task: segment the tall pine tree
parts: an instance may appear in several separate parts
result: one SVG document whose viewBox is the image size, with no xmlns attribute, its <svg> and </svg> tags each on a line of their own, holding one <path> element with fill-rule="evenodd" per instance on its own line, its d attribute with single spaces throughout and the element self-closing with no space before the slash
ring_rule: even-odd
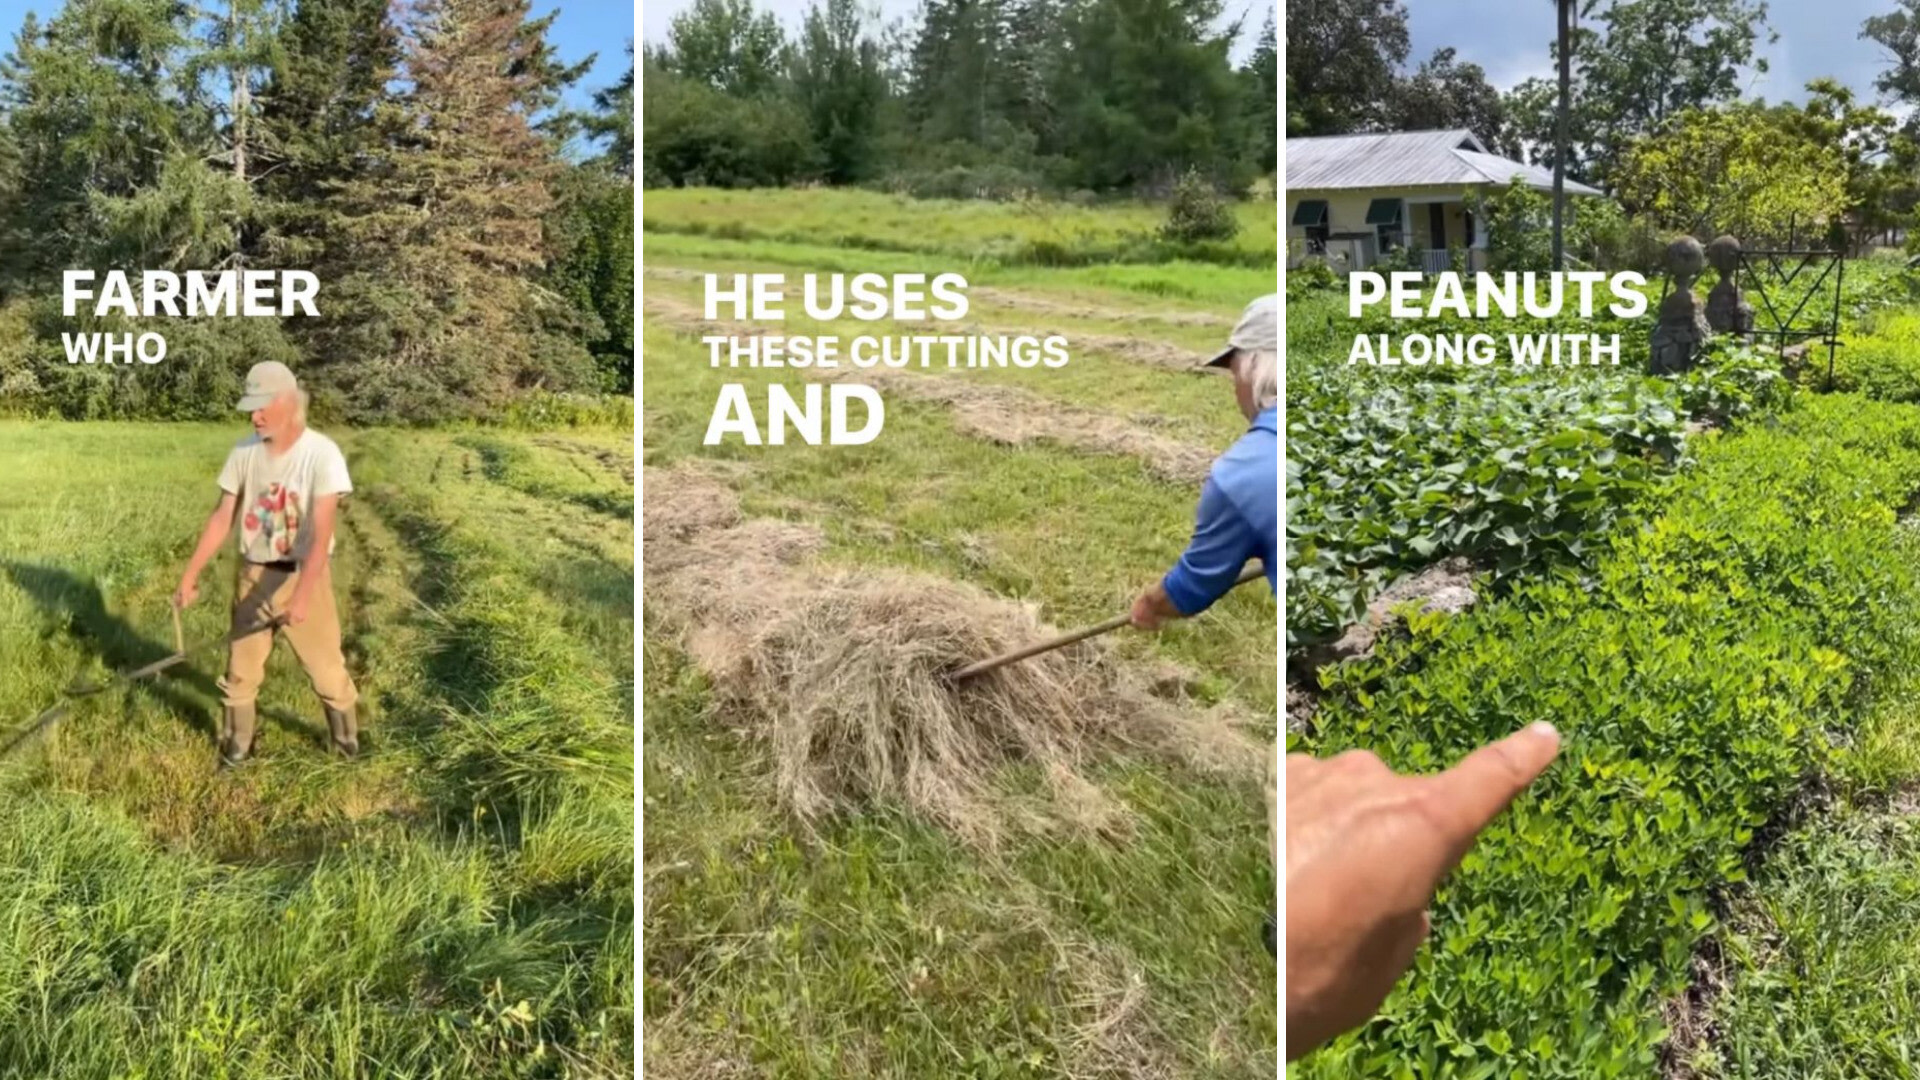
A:
<svg viewBox="0 0 1920 1080">
<path fill-rule="evenodd" d="M 1060 113 L 1050 147 L 1069 162 L 1064 179 L 1076 186 L 1097 189 L 1164 186 L 1191 167 L 1223 180 L 1246 168 L 1240 157 L 1239 97 L 1227 55 L 1233 34 L 1212 29 L 1221 14 L 1220 0 L 1068 0 L 1061 12 L 1063 43 L 1051 88 Z"/>
<path fill-rule="evenodd" d="M 556 101 L 570 70 L 555 63 L 544 35 L 547 21 L 528 18 L 529 0 L 422 0 L 411 10 L 405 39 L 406 92 L 374 109 L 383 144 L 379 165 L 343 182 L 327 202 L 332 219 L 327 260 L 342 269 L 316 344 L 333 370 L 350 414 L 422 421 L 487 412 L 519 389 L 576 389 L 593 384 L 590 357 L 556 329 L 565 323 L 560 298 L 532 284 L 547 254 L 542 222 L 555 205 L 553 187 L 563 168 L 554 139 L 536 129 L 542 110 Z"/>
<path fill-rule="evenodd" d="M 270 238 L 277 258 L 304 267 L 320 262 L 327 236 L 338 225 L 328 198 L 352 182 L 366 179 L 381 159 L 380 131 L 374 122 L 376 107 L 385 100 L 400 63 L 400 40 L 386 0 L 300 0 L 280 37 L 273 68 L 261 96 L 263 139 L 271 145 L 276 159 L 264 182 L 274 210 Z"/>
<path fill-rule="evenodd" d="M 112 200 L 130 198 L 157 183 L 169 162 L 192 148 L 208 126 L 183 89 L 181 66 L 191 27 L 184 6 L 164 0 L 72 0 L 45 25 L 29 15 L 16 38 L 12 53 L 0 62 L 0 109 L 7 113 L 21 175 L 33 178 L 13 201 L 0 205 L 0 232 L 31 236 L 31 243 L 0 249 L 0 276 L 55 289 L 62 269 L 117 257 L 122 247 L 107 221 Z"/>
<path fill-rule="evenodd" d="M 825 177 L 833 183 L 851 183 L 868 178 L 877 168 L 878 119 L 889 90 L 880 45 L 870 36 L 857 0 L 817 0 L 807 11 L 799 40 L 793 48 L 790 75 L 795 100 L 806 117 L 824 163 Z"/>
</svg>

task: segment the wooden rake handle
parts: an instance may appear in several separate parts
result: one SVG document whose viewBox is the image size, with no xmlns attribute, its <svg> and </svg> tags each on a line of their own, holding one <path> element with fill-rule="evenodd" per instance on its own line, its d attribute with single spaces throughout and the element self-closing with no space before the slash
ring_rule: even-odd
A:
<svg viewBox="0 0 1920 1080">
<path fill-rule="evenodd" d="M 949 678 L 954 681 L 959 681 L 1117 629 L 1130 623 L 1131 613 L 1127 612 L 1096 624 L 1080 628 L 1065 634 L 968 665 L 952 673 Z M 1264 568 L 1249 565 L 1229 588 L 1234 588 L 1264 576 Z"/>
</svg>

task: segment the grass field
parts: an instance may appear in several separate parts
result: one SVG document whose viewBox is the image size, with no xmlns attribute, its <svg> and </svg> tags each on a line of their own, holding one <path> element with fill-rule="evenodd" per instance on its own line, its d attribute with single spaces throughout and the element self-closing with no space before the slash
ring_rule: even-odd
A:
<svg viewBox="0 0 1920 1080">
<path fill-rule="evenodd" d="M 895 804 L 864 804 L 810 835 L 784 811 L 771 782 L 772 755 L 753 718 L 724 708 L 665 611 L 649 607 L 644 635 L 646 1065 L 659 1076 L 1272 1076 L 1276 1065 L 1275 970 L 1258 937 L 1274 886 L 1258 777 L 1221 776 L 1142 754 L 1104 754 L 1086 770 L 1135 822 L 1124 841 L 1069 830 L 1021 831 L 987 849 Z M 1037 605 L 1046 620 L 1065 627 L 1111 616 L 1172 563 L 1189 535 L 1198 483 L 1155 471 L 1156 455 L 1191 448 L 1217 454 L 1245 429 L 1226 382 L 1156 361 L 1216 343 L 1248 300 L 1274 289 L 1272 273 L 1197 263 L 1051 269 L 836 245 L 831 232 L 795 239 L 674 234 L 646 237 L 645 462 L 648 471 L 694 469 L 722 478 L 748 516 L 823 530 L 822 565 L 871 572 L 905 569 Z M 1073 359 L 1064 369 L 905 372 L 885 386 L 886 431 L 865 447 L 701 445 L 721 382 L 803 381 L 799 372 L 711 371 L 699 342 L 699 272 L 945 271 L 963 265 L 973 286 L 967 322 L 985 333 L 1040 329 L 1068 337 Z M 1193 702 L 1252 717 L 1251 734 L 1271 746 L 1276 705 L 1275 604 L 1264 588 L 1248 585 L 1201 618 L 1152 637 L 1121 631 L 1111 645 L 1126 665 L 1180 664 Z M 957 250 L 999 234 L 966 210 L 916 205 L 911 229 Z M 769 220 L 821 220 L 833 206 L 829 193 L 770 193 Z M 785 333 L 899 334 L 903 325 L 816 324 L 789 317 Z M 648 193 L 648 220 L 676 213 L 697 196 L 657 201 Z M 1002 795 L 1015 802 L 1037 779 L 1012 768 Z"/>
<path fill-rule="evenodd" d="M 335 431 L 354 473 L 334 566 L 349 663 L 362 691 L 362 760 L 347 764 L 327 757 L 318 703 L 284 647 L 269 668 L 257 760 L 217 774 L 211 736 L 219 724 L 218 649 L 156 679 L 88 699 L 0 765 L 0 1075 L 72 1077 L 610 1077 L 631 1075 L 633 1056 L 632 437 L 623 431 L 553 435 Z M 4 423 L 0 424 L 0 707 L 10 732 L 76 682 L 91 682 L 172 652 L 168 599 L 215 493 L 213 476 L 242 429 L 237 425 Z M 184 622 L 188 644 L 223 634 L 233 555 L 223 551 Z"/>
<path fill-rule="evenodd" d="M 910 252 L 942 255 L 951 270 L 955 262 L 993 261 L 1065 266 L 1086 262 L 1125 262 L 1128 252 L 1148 248 L 1166 216 L 1166 205 L 1141 201 L 1079 205 L 1037 198 L 1013 202 L 911 198 L 856 189 L 773 190 L 669 189 L 648 190 L 643 225 L 647 235 L 687 234 L 709 238 L 815 244 L 852 251 Z M 1231 240 L 1204 247 L 1213 259 L 1258 271 L 1277 262 L 1277 201 L 1271 197 L 1241 201 L 1232 208 L 1240 228 Z"/>
</svg>

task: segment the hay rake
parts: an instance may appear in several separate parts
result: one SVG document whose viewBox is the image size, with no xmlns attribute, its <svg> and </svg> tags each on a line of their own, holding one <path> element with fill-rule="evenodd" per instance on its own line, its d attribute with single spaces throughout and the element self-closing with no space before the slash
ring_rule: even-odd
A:
<svg viewBox="0 0 1920 1080">
<path fill-rule="evenodd" d="M 949 679 L 956 682 L 971 678 L 1010 664 L 1055 650 L 1117 629 L 1130 623 L 1130 613 L 1124 613 L 1099 623 L 1080 628 L 1065 634 L 968 665 L 951 673 Z M 1264 576 L 1264 570 L 1257 566 L 1248 566 L 1238 577 L 1230 588 L 1235 588 Z"/>
</svg>

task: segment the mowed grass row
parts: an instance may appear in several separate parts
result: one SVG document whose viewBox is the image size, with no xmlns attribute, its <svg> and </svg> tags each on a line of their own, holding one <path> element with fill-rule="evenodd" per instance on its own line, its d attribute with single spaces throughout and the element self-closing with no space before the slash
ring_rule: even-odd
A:
<svg viewBox="0 0 1920 1080">
<path fill-rule="evenodd" d="M 341 435 L 359 490 L 348 502 L 335 564 L 349 659 L 363 694 L 364 760 L 345 765 L 323 755 L 317 705 L 286 649 L 277 650 L 264 695 L 261 755 L 244 770 L 216 775 L 210 736 L 218 722 L 218 650 L 159 680 L 92 699 L 0 764 L 0 878 L 0 1072 L 66 1076 L 617 1076 L 631 1070 L 631 539 L 577 552 L 550 526 L 584 512 L 603 533 L 618 529 L 564 501 L 537 500 L 493 481 L 449 435 Z M 165 601 L 215 493 L 211 477 L 240 430 L 232 426 L 0 423 L 0 544 L 8 563 L 0 588 L 0 713 L 11 728 L 50 702 L 71 679 L 90 680 L 173 651 Z M 185 623 L 190 643 L 224 632 L 232 554 L 222 553 Z M 542 468 L 562 469 L 558 450 L 534 447 Z"/>
<path fill-rule="evenodd" d="M 882 807 L 830 826 L 818 848 L 801 841 L 776 804 L 750 717 L 716 714 L 706 686 L 672 639 L 649 628 L 645 638 L 647 1066 L 663 1075 L 1272 1075 L 1275 1065 L 1274 970 L 1257 937 L 1273 884 L 1260 792 L 1152 762 L 1113 759 L 1091 775 L 1135 810 L 1142 825 L 1125 845 L 1072 836 L 1022 837 L 989 858 L 929 824 Z M 646 461 L 651 468 L 694 459 L 722 463 L 748 514 L 819 523 L 831 539 L 825 559 L 854 568 L 900 566 L 969 582 L 1011 599 L 1038 602 L 1046 618 L 1064 627 L 1109 617 L 1176 559 L 1191 530 L 1196 489 L 1156 480 L 1133 458 L 1082 454 L 1044 442 L 1009 448 L 961 433 L 940 407 L 889 398 L 885 433 L 865 447 L 701 445 L 722 382 L 738 381 L 762 404 L 767 383 L 801 384 L 797 371 L 714 371 L 692 337 L 652 324 L 646 328 Z M 1142 663 L 1171 658 L 1199 672 L 1195 692 L 1265 717 L 1275 714 L 1274 604 L 1263 588 L 1248 586 L 1200 618 L 1159 635 L 1114 634 L 1112 646 Z M 1080 382 L 1058 398 L 1088 409 L 1147 410 L 1222 449 L 1245 428 L 1225 384 L 1136 365 L 1138 377 L 1076 354 Z M 1130 302 L 1110 289 L 1093 295 L 1105 306 Z M 1011 792 L 1033 787 L 1038 777 L 1011 775 Z M 937 371 L 921 378 L 963 379 L 979 373 Z M 1041 394 L 1049 372 L 1022 385 Z"/>
<path fill-rule="evenodd" d="M 896 250 L 972 259 L 982 257 L 1063 264 L 1084 259 L 1107 259 L 1154 237 L 1168 215 L 1166 204 L 1141 201 L 1081 205 L 1042 199 L 1002 202 L 980 200 L 920 199 L 856 189 L 811 190 L 672 188 L 647 190 L 643 228 L 648 234 L 691 233 L 705 237 L 803 242 L 854 250 Z M 1277 201 L 1269 197 L 1238 202 L 1232 208 L 1240 229 L 1232 239 L 1216 245 L 1221 256 L 1237 256 L 1256 266 L 1273 267 L 1277 257 Z"/>
<path fill-rule="evenodd" d="M 1198 364 L 1219 348 L 1238 317 L 1238 310 L 1221 313 L 1217 328 L 1175 336 L 1158 327 L 1109 325 L 1089 330 L 1086 322 L 1056 318 L 1034 336 L 1059 335 L 1065 337 L 1070 358 L 1063 367 L 946 367 L 943 352 L 932 368 L 906 367 L 907 373 L 952 380 L 965 385 L 1009 386 L 1067 407 L 1109 413 L 1118 420 L 1141 424 L 1178 439 L 1216 443 L 1245 429 L 1245 421 L 1232 407 L 1232 386 L 1222 372 L 1176 369 L 1135 359 L 1108 348 L 1089 347 L 1082 332 L 1139 341 Z M 862 321 L 846 318 L 823 322 L 806 317 L 796 290 L 788 303 L 790 314 L 777 325 L 741 320 L 726 321 L 788 337 L 839 337 L 841 344 L 840 366 L 850 381 L 860 381 L 849 356 L 856 337 L 889 338 L 1007 332 L 976 306 L 965 322 L 982 326 L 978 331 L 938 322 Z M 658 312 L 668 306 L 695 316 L 704 312 L 703 285 L 699 280 L 648 280 L 648 309 Z M 695 359 L 716 385 L 739 368 L 728 367 L 723 345 L 722 367 L 712 369 L 709 347 L 694 341 Z M 663 325 L 667 319 L 650 314 L 650 325 Z"/>
<path fill-rule="evenodd" d="M 738 272 L 741 265 L 759 262 L 792 268 L 795 273 L 805 272 L 962 274 L 970 285 L 1015 290 L 1041 298 L 1080 303 L 1150 322 L 1154 313 L 1175 312 L 1183 323 L 1192 321 L 1194 313 L 1217 308 L 1236 314 L 1252 297 L 1274 291 L 1275 274 L 1266 269 L 1193 262 L 1124 263 L 1060 268 L 1003 265 L 993 260 L 907 252 L 839 248 L 827 244 L 650 233 L 642 241 L 645 268 L 665 266 L 695 267 L 727 273 Z"/>
</svg>

